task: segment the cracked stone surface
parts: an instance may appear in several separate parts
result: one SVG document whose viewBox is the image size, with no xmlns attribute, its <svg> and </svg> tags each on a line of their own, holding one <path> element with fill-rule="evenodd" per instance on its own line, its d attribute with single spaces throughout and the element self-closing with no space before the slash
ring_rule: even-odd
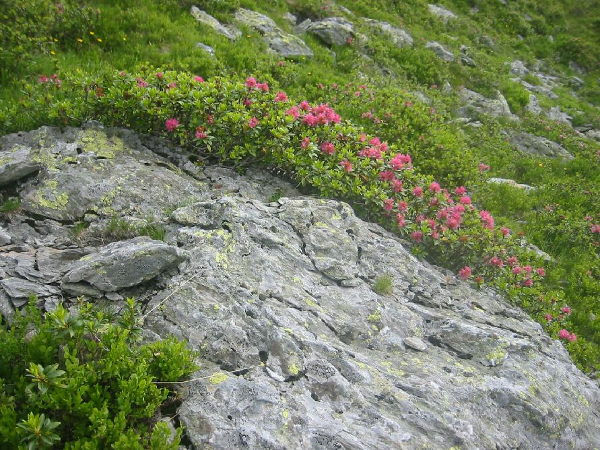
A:
<svg viewBox="0 0 600 450">
<path fill-rule="evenodd" d="M 146 335 L 159 339 L 174 333 L 200 352 L 198 380 L 184 386 L 178 420 L 185 425 L 188 449 L 230 449 L 253 448 L 286 449 L 402 449 L 569 448 L 584 450 L 600 446 L 600 388 L 575 368 L 562 344 L 550 338 L 538 325 L 491 290 L 473 290 L 468 284 L 415 258 L 393 234 L 356 217 L 351 207 L 342 202 L 301 196 L 293 187 L 266 172 L 250 171 L 243 176 L 221 166 L 193 170 L 179 150 L 154 139 L 138 137 L 124 130 L 96 129 L 98 141 L 118 135 L 124 143 L 118 157 L 102 159 L 105 170 L 123 173 L 133 169 L 171 172 L 173 186 L 190 188 L 191 199 L 170 188 L 178 202 L 151 198 L 155 191 L 148 189 L 143 208 L 124 208 L 108 213 L 90 200 L 83 216 L 56 214 L 63 206 L 55 202 L 35 210 L 24 208 L 0 219 L 0 225 L 12 240 L 0 250 L 0 313 L 10 319 L 23 290 L 46 288 L 45 307 L 50 310 L 60 296 L 72 303 L 76 295 L 63 287 L 82 272 L 91 288 L 118 304 L 124 296 L 134 295 L 146 305 Z M 44 143 L 32 145 L 40 131 L 4 137 L 0 151 L 21 139 L 23 144 L 55 157 L 44 159 L 46 165 L 56 167 L 77 148 L 80 130 L 43 128 Z M 138 237 L 112 243 L 100 233 L 113 213 L 122 219 L 144 221 L 146 210 L 153 210 L 165 231 L 165 243 Z M 134 286 L 109 276 L 112 270 L 134 274 L 150 245 L 172 256 L 186 254 L 148 282 L 142 275 Z M 51 170 L 40 171 L 14 186 L 22 199 L 33 194 Z M 124 183 L 112 201 L 125 205 L 139 201 L 139 191 Z M 393 291 L 381 296 L 372 289 L 377 279 L 384 274 L 391 276 Z M 77 166 L 82 184 L 93 178 L 95 166 L 83 160 Z M 56 192 L 71 192 L 70 181 L 57 177 Z M 83 231 L 75 228 L 75 216 L 91 225 Z M 92 270 L 101 261 L 106 279 Z"/>
</svg>

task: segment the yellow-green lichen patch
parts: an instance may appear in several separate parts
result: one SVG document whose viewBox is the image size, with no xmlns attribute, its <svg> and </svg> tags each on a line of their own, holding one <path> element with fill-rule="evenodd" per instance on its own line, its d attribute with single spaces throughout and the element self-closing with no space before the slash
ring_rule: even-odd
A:
<svg viewBox="0 0 600 450">
<path fill-rule="evenodd" d="M 112 160 L 117 152 L 122 152 L 125 148 L 124 142 L 117 136 L 108 137 L 104 131 L 91 129 L 85 129 L 87 130 L 82 130 L 79 136 L 79 141 L 84 152 L 92 152 L 98 157 Z"/>
<path fill-rule="evenodd" d="M 295 376 L 298 375 L 299 372 L 299 368 L 296 363 L 293 363 L 288 366 L 288 371 L 291 375 Z"/>
<path fill-rule="evenodd" d="M 64 210 L 69 201 L 69 197 L 67 193 L 57 193 L 58 182 L 55 180 L 47 180 L 42 186 L 38 192 L 36 199 L 37 204 L 42 207 L 54 210 Z"/>
<path fill-rule="evenodd" d="M 228 375 L 225 374 L 221 372 L 216 372 L 210 376 L 209 381 L 212 385 L 216 385 L 222 383 L 228 379 Z"/>
<path fill-rule="evenodd" d="M 506 348 L 508 348 L 508 343 L 501 341 L 499 341 L 497 347 L 493 351 L 486 355 L 486 358 L 490 364 L 490 365 L 494 367 L 503 363 L 507 356 Z"/>
</svg>

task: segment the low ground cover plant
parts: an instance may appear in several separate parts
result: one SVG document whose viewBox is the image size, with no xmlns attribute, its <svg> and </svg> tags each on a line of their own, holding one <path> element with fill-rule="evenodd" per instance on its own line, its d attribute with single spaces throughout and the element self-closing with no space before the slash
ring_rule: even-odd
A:
<svg viewBox="0 0 600 450">
<path fill-rule="evenodd" d="M 160 407 L 177 401 L 176 394 L 155 383 L 181 380 L 195 370 L 194 355 L 182 342 L 172 339 L 144 344 L 140 342 L 139 322 L 134 301 L 129 299 L 121 318 L 103 313 L 89 304 L 80 302 L 76 311 L 70 312 L 62 306 L 42 316 L 33 297 L 23 313 L 18 311 L 11 324 L 0 323 L 0 447 L 15 449 L 67 448 L 72 449 L 177 449 L 181 438 L 181 428 L 173 436 L 166 423 L 160 420 Z"/>
</svg>

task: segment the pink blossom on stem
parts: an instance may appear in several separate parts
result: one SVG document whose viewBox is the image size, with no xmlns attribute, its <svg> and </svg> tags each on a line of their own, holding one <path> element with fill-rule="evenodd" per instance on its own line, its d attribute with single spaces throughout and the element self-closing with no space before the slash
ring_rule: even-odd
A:
<svg viewBox="0 0 600 450">
<path fill-rule="evenodd" d="M 350 172 L 353 170 L 352 164 L 346 159 L 345 159 L 341 161 L 340 164 L 345 170 L 345 171 L 349 173 Z"/>
<path fill-rule="evenodd" d="M 490 166 L 483 163 L 480 163 L 478 167 L 479 168 L 479 172 L 488 171 L 490 170 Z"/>
<path fill-rule="evenodd" d="M 465 266 L 465 267 L 459 270 L 459 276 L 464 280 L 468 279 L 471 276 L 472 272 L 470 267 L 469 266 Z"/>
<path fill-rule="evenodd" d="M 558 334 L 559 339 L 568 339 L 570 335 L 569 331 L 565 329 L 561 329 Z"/>
<path fill-rule="evenodd" d="M 277 102 L 283 102 L 287 101 L 288 98 L 286 93 L 282 91 L 278 91 L 276 95 L 274 101 Z"/>
<path fill-rule="evenodd" d="M 406 224 L 404 215 L 398 213 L 396 217 L 397 217 L 398 225 L 401 228 L 403 228 Z"/>
<path fill-rule="evenodd" d="M 545 269 L 543 268 L 538 268 L 537 267 L 536 272 L 540 277 L 544 277 L 546 274 Z"/>
<path fill-rule="evenodd" d="M 462 196 L 459 200 L 460 203 L 464 205 L 470 205 L 472 202 L 471 198 L 468 196 Z"/>
<path fill-rule="evenodd" d="M 173 132 L 180 124 L 178 120 L 174 118 L 169 118 L 171 119 L 167 119 L 165 123 L 166 128 L 169 132 Z"/>
<path fill-rule="evenodd" d="M 408 208 L 408 203 L 405 201 L 399 201 L 398 206 L 399 211 L 401 212 L 405 212 Z"/>
<path fill-rule="evenodd" d="M 459 196 L 463 196 L 466 192 L 466 188 L 463 186 L 461 186 L 454 189 L 455 194 Z"/>
<path fill-rule="evenodd" d="M 565 306 L 561 308 L 561 312 L 563 312 L 565 314 L 570 315 L 571 313 L 571 308 L 567 306 Z"/>
<path fill-rule="evenodd" d="M 403 185 L 402 181 L 395 178 L 392 181 L 393 186 L 393 190 L 398 193 L 402 191 L 403 189 Z"/>
<path fill-rule="evenodd" d="M 494 220 L 490 213 L 484 210 L 480 210 L 480 217 L 483 223 L 483 227 L 492 230 L 494 229 Z"/>
<path fill-rule="evenodd" d="M 500 230 L 503 236 L 505 236 L 505 237 L 510 234 L 510 229 L 504 226 L 500 228 Z"/>
<path fill-rule="evenodd" d="M 423 233 L 420 231 L 414 231 L 411 235 L 412 238 L 415 242 L 420 243 L 422 242 L 423 237 Z"/>
<path fill-rule="evenodd" d="M 435 182 L 431 182 L 429 186 L 429 191 L 432 193 L 437 193 L 441 191 L 441 187 L 440 187 L 439 183 Z"/>
<path fill-rule="evenodd" d="M 310 139 L 309 137 L 305 137 L 302 141 L 301 144 L 301 148 L 303 149 L 307 148 L 310 143 Z"/>
<path fill-rule="evenodd" d="M 196 130 L 195 135 L 197 139 L 204 139 L 208 137 L 207 133 L 205 131 L 204 127 L 197 127 Z"/>
<path fill-rule="evenodd" d="M 247 87 L 251 89 L 256 87 L 257 86 L 257 82 L 255 78 L 253 77 L 248 77 L 245 82 L 246 87 Z"/>
<path fill-rule="evenodd" d="M 250 120 L 249 118 L 248 125 L 251 129 L 252 128 L 256 127 L 259 123 L 259 121 L 256 117 L 252 117 Z"/>
<path fill-rule="evenodd" d="M 194 79 L 195 82 L 204 83 L 204 79 L 200 76 L 195 76 Z"/>
<path fill-rule="evenodd" d="M 423 193 L 422 187 L 416 186 L 412 189 L 412 193 L 414 196 L 419 198 L 422 197 Z"/>
<path fill-rule="evenodd" d="M 394 207 L 394 200 L 392 199 L 386 199 L 384 202 L 384 210 L 390 212 L 388 211 L 392 211 Z"/>
<path fill-rule="evenodd" d="M 323 142 L 320 147 L 323 152 L 330 155 L 334 154 L 335 150 L 335 147 L 333 143 L 329 142 Z"/>
</svg>

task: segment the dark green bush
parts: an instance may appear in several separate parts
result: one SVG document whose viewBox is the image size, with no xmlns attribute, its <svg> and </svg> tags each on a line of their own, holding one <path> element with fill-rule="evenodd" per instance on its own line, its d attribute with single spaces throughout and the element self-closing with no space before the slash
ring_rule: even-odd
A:
<svg viewBox="0 0 600 450">
<path fill-rule="evenodd" d="M 8 449 L 41 449 L 59 445 L 63 448 L 78 449 L 131 449 L 176 450 L 181 437 L 181 429 L 172 437 L 164 422 L 159 422 L 161 404 L 175 395 L 167 389 L 158 387 L 155 381 L 163 382 L 179 380 L 197 369 L 192 360 L 194 354 L 174 338 L 142 345 L 139 340 L 139 324 L 133 300 L 128 300 L 124 315 L 119 319 L 111 317 L 95 309 L 89 304 L 80 303 L 78 313 L 71 313 L 61 306 L 42 316 L 32 299 L 23 315 L 18 311 L 11 325 L 0 324 L 0 447 Z"/>
</svg>

